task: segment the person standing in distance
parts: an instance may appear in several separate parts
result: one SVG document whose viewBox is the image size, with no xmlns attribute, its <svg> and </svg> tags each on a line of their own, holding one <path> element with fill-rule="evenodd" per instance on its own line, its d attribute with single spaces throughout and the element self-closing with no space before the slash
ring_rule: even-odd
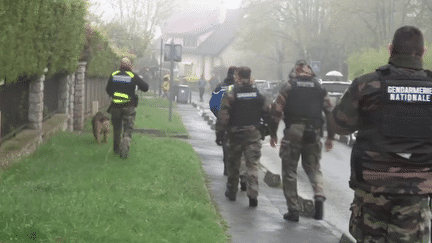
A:
<svg viewBox="0 0 432 243">
<path fill-rule="evenodd" d="M 204 72 L 201 76 L 201 77 L 198 82 L 199 94 L 201 103 L 203 101 L 203 97 L 205 89 L 205 87 L 207 83 L 204 77 Z"/>
<path fill-rule="evenodd" d="M 230 201 L 235 201 L 239 182 L 239 171 L 242 153 L 244 153 L 246 165 L 246 171 L 247 194 L 249 198 L 249 206 L 254 207 L 258 205 L 258 166 L 261 155 L 261 134 L 259 130 L 260 122 L 261 117 L 270 123 L 270 104 L 266 101 L 265 97 L 260 94 L 256 88 L 252 87 L 251 78 L 251 69 L 247 67 L 239 67 L 238 74 L 235 85 L 230 85 L 222 100 L 220 109 L 218 113 L 216 125 L 216 143 L 221 146 L 226 132 L 229 154 L 227 167 L 228 178 L 225 195 Z"/>
<path fill-rule="evenodd" d="M 142 92 L 147 92 L 149 88 L 147 82 L 140 78 L 140 76 L 131 71 L 133 67 L 130 59 L 126 57 L 121 59 L 120 70 L 113 72 L 110 77 L 107 83 L 106 90 L 107 94 L 111 97 L 112 101 L 109 110 L 113 127 L 114 139 L 114 154 L 120 154 L 121 158 L 126 159 L 128 156 L 132 135 L 136 113 L 135 109 L 138 104 L 138 97 L 135 92 L 137 86 Z"/>
<path fill-rule="evenodd" d="M 271 114 L 276 127 L 271 128 L 276 131 L 279 123 L 283 116 L 285 124 L 284 136 L 281 142 L 279 154 L 282 160 L 282 176 L 284 196 L 287 202 L 288 212 L 284 214 L 284 219 L 295 222 L 299 221 L 300 208 L 297 190 L 297 169 L 300 155 L 302 159 L 302 166 L 306 173 L 312 186 L 314 192 L 315 206 L 315 213 L 314 218 L 318 220 L 322 219 L 323 215 L 323 203 L 326 198 L 323 189 L 323 176 L 320 168 L 320 164 L 322 145 L 320 138 L 321 131 L 323 124 L 322 113 L 323 111 L 328 119 L 331 115 L 332 106 L 326 91 L 322 88 L 310 66 L 303 60 L 298 60 L 289 75 L 289 80 L 282 86 L 279 94 L 272 106 Z M 327 139 L 325 143 L 327 152 L 332 149 L 332 141 L 334 138 L 334 132 L 328 130 Z M 278 139 L 276 135 L 272 135 L 270 141 L 271 147 L 276 147 Z"/>
<path fill-rule="evenodd" d="M 162 86 L 163 96 L 161 97 L 166 98 L 168 99 L 169 98 L 170 82 L 169 83 L 170 79 L 168 75 L 163 78 L 163 82 Z"/>
<path fill-rule="evenodd" d="M 387 65 L 379 67 L 376 71 L 359 77 L 354 80 L 332 112 L 334 120 L 331 124 L 337 134 L 346 135 L 358 131 L 358 135 L 351 154 L 351 173 L 349 185 L 354 191 L 354 200 L 350 207 L 351 213 L 349 231 L 358 242 L 428 242 L 431 213 L 428 204 L 428 195 L 432 194 L 432 105 L 431 101 L 432 91 L 432 71 L 423 70 L 423 57 L 425 50 L 422 32 L 414 26 L 404 26 L 396 30 L 389 49 L 390 57 Z"/>
</svg>

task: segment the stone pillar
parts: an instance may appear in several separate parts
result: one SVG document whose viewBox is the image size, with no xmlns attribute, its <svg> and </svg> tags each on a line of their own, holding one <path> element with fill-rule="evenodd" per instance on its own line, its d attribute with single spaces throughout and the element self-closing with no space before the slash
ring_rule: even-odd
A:
<svg viewBox="0 0 432 243">
<path fill-rule="evenodd" d="M 73 130 L 74 112 L 74 105 L 75 87 L 75 73 L 69 75 L 69 96 L 68 111 L 69 117 L 68 122 L 68 126 L 67 131 L 72 132 Z"/>
<path fill-rule="evenodd" d="M 42 130 L 43 112 L 44 102 L 43 104 L 44 92 L 44 85 L 45 75 L 42 75 L 39 79 L 34 81 L 30 83 L 29 102 L 29 113 L 28 115 L 31 129 L 38 130 Z"/>
<path fill-rule="evenodd" d="M 73 126 L 74 130 L 81 130 L 84 128 L 85 108 L 85 74 L 86 62 L 79 62 L 77 71 L 75 77 L 75 87 L 74 108 L 74 121 Z"/>
</svg>

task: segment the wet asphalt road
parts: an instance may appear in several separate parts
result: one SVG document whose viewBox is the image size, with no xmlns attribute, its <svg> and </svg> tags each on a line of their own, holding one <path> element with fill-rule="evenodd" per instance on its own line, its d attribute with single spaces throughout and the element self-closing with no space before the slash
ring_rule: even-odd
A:
<svg viewBox="0 0 432 243">
<path fill-rule="evenodd" d="M 328 152 L 322 151 L 321 167 L 325 180 L 324 188 L 327 199 L 325 203 L 324 214 L 324 221 L 338 229 L 342 233 L 349 234 L 348 229 L 349 220 L 351 213 L 349 209 L 354 197 L 354 192 L 349 187 L 350 163 L 351 147 L 345 144 L 335 141 L 333 145 L 333 150 Z M 265 170 L 269 170 L 273 173 L 281 175 L 281 160 L 279 156 L 279 147 L 275 148 L 270 147 L 269 136 L 262 142 L 262 156 L 260 161 Z M 300 196 L 309 199 L 313 199 L 313 192 L 306 174 L 301 166 L 301 162 L 299 162 L 298 177 L 298 191 Z M 206 90 L 204 97 L 204 101 L 200 102 L 198 92 L 192 91 L 192 100 L 205 109 L 209 108 L 210 91 Z M 282 121 L 279 125 L 278 134 L 280 140 L 283 136 L 283 129 L 285 126 Z M 279 210 L 286 211 L 285 205 Z M 326 140 L 322 139 L 323 144 Z"/>
</svg>

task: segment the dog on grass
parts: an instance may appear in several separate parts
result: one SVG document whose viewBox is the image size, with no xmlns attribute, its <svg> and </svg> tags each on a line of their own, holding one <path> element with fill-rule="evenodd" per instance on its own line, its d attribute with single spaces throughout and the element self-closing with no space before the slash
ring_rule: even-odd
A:
<svg viewBox="0 0 432 243">
<path fill-rule="evenodd" d="M 103 113 L 99 111 L 95 115 L 92 119 L 93 134 L 97 143 L 106 143 L 110 130 L 110 121 L 108 116 L 107 116 Z"/>
</svg>

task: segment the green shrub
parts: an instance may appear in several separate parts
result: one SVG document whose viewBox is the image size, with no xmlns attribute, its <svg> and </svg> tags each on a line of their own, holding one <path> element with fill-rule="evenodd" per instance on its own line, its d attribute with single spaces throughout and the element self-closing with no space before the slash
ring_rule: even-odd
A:
<svg viewBox="0 0 432 243">
<path fill-rule="evenodd" d="M 349 75 L 349 79 L 353 80 L 355 78 L 360 76 L 374 71 L 375 69 L 388 63 L 389 55 L 388 51 L 386 47 L 382 47 L 378 50 L 370 48 L 363 49 L 350 55 L 348 59 Z M 431 70 L 432 68 L 432 45 L 426 44 L 428 50 L 425 55 L 423 59 L 424 63 L 423 68 Z"/>
<path fill-rule="evenodd" d="M 111 48 L 108 41 L 103 36 L 100 32 L 91 28 L 88 25 L 86 28 L 86 40 L 83 53 L 82 54 L 82 60 L 87 62 L 87 76 L 92 77 L 99 77 L 106 78 L 114 71 L 118 68 L 120 58 Z"/>
<path fill-rule="evenodd" d="M 49 70 L 48 75 L 63 72 L 69 73 L 75 71 L 82 48 L 86 10 L 86 3 L 82 0 L 52 0 L 48 1 L 24 0 L 16 1 L 4 0 L 0 0 L 0 31 L 2 34 L 0 38 L 0 60 L 2 67 L 0 71 L 0 80 L 5 80 L 6 83 L 11 83 L 16 81 L 19 76 L 27 75 L 28 76 L 41 75 L 47 66 Z"/>
<path fill-rule="evenodd" d="M 372 72 L 377 68 L 388 63 L 389 55 L 387 50 L 384 46 L 378 50 L 370 48 L 363 49 L 350 55 L 348 59 L 349 79 L 353 80 L 357 77 Z"/>
</svg>

